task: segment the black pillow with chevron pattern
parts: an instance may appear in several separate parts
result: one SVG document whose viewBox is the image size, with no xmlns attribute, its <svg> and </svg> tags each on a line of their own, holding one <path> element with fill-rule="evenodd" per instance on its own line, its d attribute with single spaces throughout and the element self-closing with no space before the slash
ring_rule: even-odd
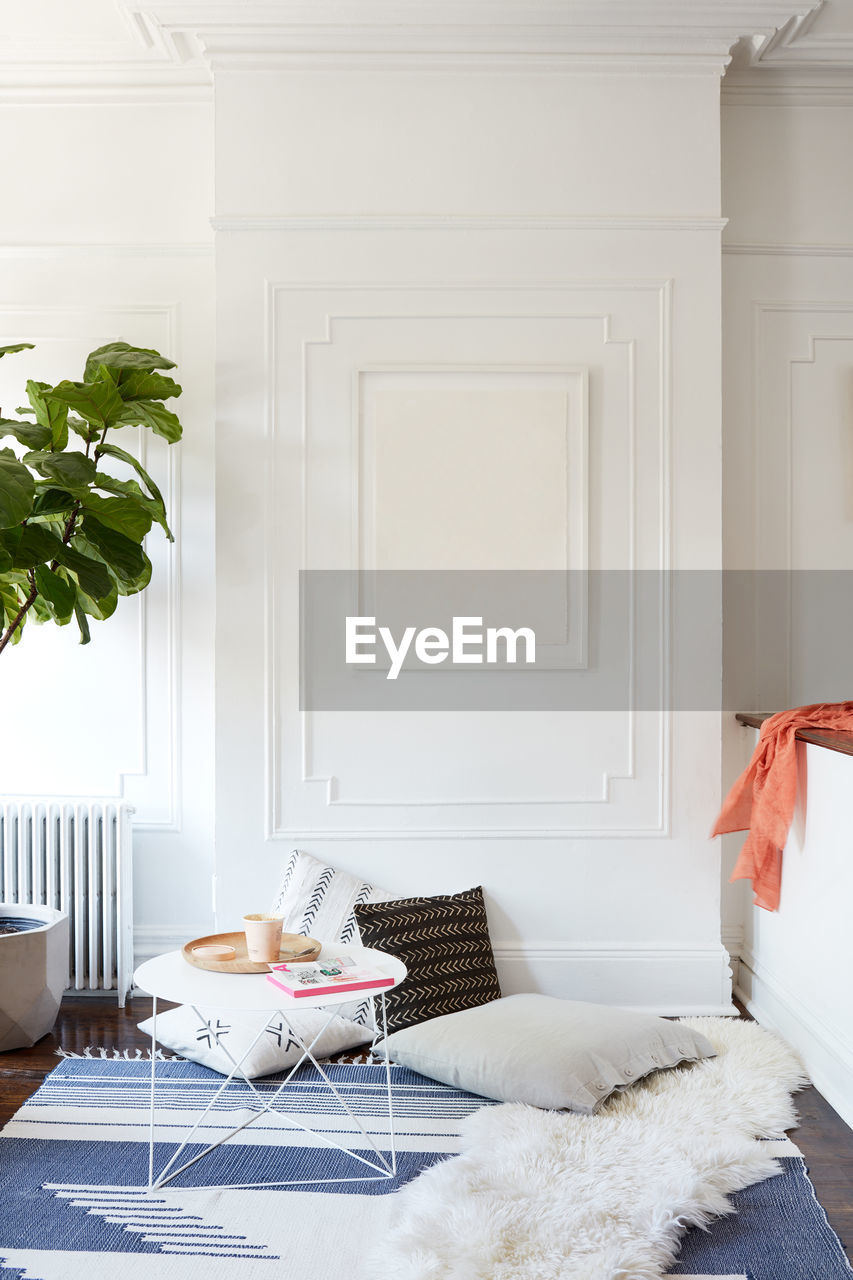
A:
<svg viewBox="0 0 853 1280">
<path fill-rule="evenodd" d="M 502 996 L 488 930 L 482 886 L 455 894 L 401 899 L 387 902 L 356 904 L 354 908 L 362 943 L 400 958 L 407 967 L 408 977 L 402 985 L 385 995 L 389 1033 L 433 1018 L 483 1005 Z"/>
</svg>

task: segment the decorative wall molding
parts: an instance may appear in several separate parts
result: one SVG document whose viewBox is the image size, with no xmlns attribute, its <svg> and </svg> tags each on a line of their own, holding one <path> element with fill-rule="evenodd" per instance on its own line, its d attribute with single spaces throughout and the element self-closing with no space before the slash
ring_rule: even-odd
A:
<svg viewBox="0 0 853 1280">
<path fill-rule="evenodd" d="M 492 365 L 438 364 L 418 362 L 403 367 L 378 365 L 361 367 L 354 373 L 352 433 L 353 570 L 365 573 L 376 572 L 376 504 L 373 489 L 376 440 L 370 407 L 377 382 L 389 384 L 405 382 L 415 395 L 430 386 L 447 389 L 462 378 L 485 389 L 552 386 L 556 381 L 566 402 L 562 430 L 566 451 L 564 560 L 558 570 L 571 574 L 585 574 L 589 569 L 589 370 L 586 366 L 539 364 L 515 366 L 507 362 Z M 588 589 L 564 594 L 566 621 L 559 644 L 556 640 L 539 644 L 539 659 L 550 648 L 553 661 L 562 669 L 580 669 L 588 666 Z M 359 613 L 375 614 L 376 606 L 359 602 Z M 608 780 L 605 775 L 602 799 L 607 799 Z M 332 322 L 330 318 L 327 341 L 331 341 Z M 634 447 L 635 424 L 632 417 L 632 443 Z M 633 355 L 633 344 L 627 343 L 626 350 Z M 636 391 L 632 382 L 631 399 Z"/>
<path fill-rule="evenodd" d="M 751 243 L 723 242 L 722 253 L 728 255 L 787 257 L 853 257 L 853 242 L 845 244 L 767 243 L 757 242 Z"/>
<path fill-rule="evenodd" d="M 723 925 L 721 932 L 721 940 L 723 945 L 731 958 L 736 959 L 740 957 L 744 948 L 744 928 L 742 924 L 728 926 Z"/>
<path fill-rule="evenodd" d="M 281 812 L 280 705 L 282 677 L 279 667 L 282 653 L 289 650 L 278 633 L 274 557 L 268 553 L 266 559 L 266 616 L 267 620 L 265 698 L 267 718 L 266 751 L 266 831 L 268 840 L 307 841 L 369 838 L 374 840 L 520 838 L 649 838 L 669 834 L 670 717 L 662 713 L 657 733 L 657 795 L 655 820 L 629 825 L 570 825 L 549 821 L 540 826 L 477 825 L 417 826 L 404 822 L 384 827 L 313 827 L 291 821 L 285 825 Z M 646 279 L 537 284 L 408 282 L 391 284 L 269 282 L 265 309 L 267 320 L 267 434 L 270 445 L 267 485 L 266 541 L 269 548 L 276 526 L 277 495 L 275 441 L 277 415 L 277 297 L 281 293 L 326 292 L 331 298 L 338 292 L 399 295 L 450 291 L 454 294 L 491 291 L 503 295 L 577 293 L 583 295 L 598 290 L 650 293 L 656 300 L 656 328 L 659 402 L 657 447 L 661 463 L 658 515 L 660 567 L 668 567 L 671 537 L 670 488 L 671 442 L 670 437 L 671 281 Z M 301 411 L 303 418 L 301 432 L 303 455 L 307 445 L 305 352 L 311 344 L 330 345 L 333 322 L 345 320 L 430 319 L 438 313 L 364 304 L 361 299 L 355 314 L 326 314 L 324 338 L 303 340 Z M 500 313 L 501 319 L 598 320 L 605 344 L 612 342 L 609 315 L 584 309 L 564 315 L 562 309 L 532 316 L 528 302 L 524 311 Z M 334 779 L 315 775 L 304 767 L 310 756 L 310 737 L 301 714 L 303 777 L 323 785 L 327 806 L 335 796 Z M 345 802 L 360 807 L 401 807 L 402 801 L 374 799 Z M 630 768 L 624 778 L 633 779 L 636 758 L 635 717 L 631 716 Z M 631 496 L 631 562 L 633 566 L 636 513 Z M 306 528 L 303 515 L 301 566 L 306 566 Z M 627 411 L 633 432 L 634 396 L 629 394 Z M 664 646 L 661 653 L 661 678 L 665 680 L 667 653 Z M 461 313 L 467 321 L 487 313 L 479 309 L 473 318 L 468 307 Z M 630 451 L 634 494 L 636 449 Z M 436 806 L 434 800 L 418 804 L 422 812 Z M 503 803 L 538 805 L 537 801 L 508 800 Z M 547 806 L 573 802 L 569 799 L 545 801 Z M 463 810 L 467 801 L 443 801 Z M 633 339 L 618 339 L 618 344 L 633 346 Z M 306 473 L 303 459 L 302 485 L 304 494 Z"/>
<path fill-rule="evenodd" d="M 91 38 L 73 27 L 60 38 L 46 23 L 33 38 L 4 38 L 0 55 L 0 103 L 98 104 L 121 103 L 177 103 L 213 97 L 210 71 L 185 36 L 170 44 L 164 33 L 118 3 L 103 16 L 104 38 Z"/>
<path fill-rule="evenodd" d="M 849 106 L 853 101 L 853 28 L 821 31 L 821 16 L 825 11 L 823 4 L 817 4 L 809 12 L 796 14 L 771 33 L 759 34 L 741 41 L 734 53 L 732 64 L 722 83 L 722 100 L 724 105 L 744 105 Z"/>
<path fill-rule="evenodd" d="M 735 993 L 758 1022 L 783 1036 L 800 1056 L 815 1086 L 848 1124 L 853 1125 L 853 1039 L 841 1034 L 815 1011 L 811 1004 L 807 1004 L 776 974 L 762 964 L 748 949 L 741 956 Z"/>
<path fill-rule="evenodd" d="M 317 68 L 328 58 L 334 66 L 354 64 L 379 66 L 393 54 L 396 68 L 409 62 L 473 67 L 485 57 L 508 59 L 537 71 L 544 65 L 626 72 L 654 70 L 663 74 L 719 73 L 728 60 L 730 47 L 742 35 L 770 36 L 791 17 L 791 6 L 770 0 L 703 2 L 686 7 L 677 0 L 660 0 L 640 6 L 624 0 L 581 0 L 569 8 L 552 0 L 504 0 L 498 9 L 470 0 L 432 4 L 418 0 L 402 6 L 382 0 L 335 3 L 325 0 L 287 0 L 283 3 L 208 3 L 198 0 L 125 0 L 126 6 L 149 36 L 178 58 L 200 47 L 213 67 L 249 69 L 299 64 Z"/>
<path fill-rule="evenodd" d="M 671 53 L 643 52 L 553 51 L 546 46 L 529 50 L 455 49 L 429 48 L 414 52 L 388 37 L 368 40 L 368 45 L 380 44 L 381 48 L 350 48 L 323 53 L 311 48 L 276 47 L 260 34 L 255 45 L 245 40 L 238 49 L 230 42 L 205 39 L 205 52 L 214 74 L 220 71 L 251 73 L 294 71 L 334 74 L 353 71 L 386 73 L 457 74 L 506 78 L 515 75 L 595 77 L 645 78 L 651 76 L 703 77 L 718 83 L 729 57 L 717 48 L 708 53 L 686 50 Z"/>
<path fill-rule="evenodd" d="M 607 1004 L 612 1003 L 661 1015 L 676 1016 L 699 1015 L 734 1016 L 738 1013 L 730 998 L 731 974 L 728 955 L 721 944 L 686 946 L 680 945 L 640 944 L 627 942 L 567 944 L 563 942 L 497 942 L 492 945 L 504 994 L 537 990 L 549 995 Z M 693 994 L 695 990 L 719 990 L 719 1003 L 698 1005 Z M 648 991 L 661 993 L 656 1004 L 648 1004 Z"/>
<path fill-rule="evenodd" d="M 211 225 L 216 232 L 341 231 L 428 231 L 436 230 L 483 231 L 579 231 L 602 230 L 606 231 L 721 232 L 729 221 L 725 218 L 701 215 L 643 216 L 591 215 L 539 215 L 486 214 L 480 215 L 428 214 L 418 215 L 318 214 L 279 216 L 257 215 L 224 215 L 211 218 Z"/>
<path fill-rule="evenodd" d="M 832 31 L 822 34 L 816 29 L 823 5 L 818 3 L 808 13 L 795 15 L 770 35 L 757 36 L 753 42 L 750 63 L 753 67 L 803 70 L 817 67 L 827 69 L 853 69 L 853 31 Z"/>
<path fill-rule="evenodd" d="M 66 40 L 21 39 L 5 41 L 0 62 L 0 102 L 179 102 L 209 98 L 214 74 L 218 69 L 252 71 L 290 69 L 333 72 L 356 69 L 387 71 L 527 74 L 720 76 L 739 37 L 757 35 L 755 57 L 762 63 L 795 56 L 812 64 L 835 66 L 839 57 L 824 39 L 812 39 L 808 47 L 790 32 L 791 0 L 722 0 L 685 6 L 682 0 L 660 0 L 640 6 L 628 0 L 583 0 L 568 7 L 553 0 L 504 0 L 498 8 L 471 0 L 431 5 L 427 2 L 292 0 L 241 3 L 236 0 L 123 0 L 116 6 L 125 23 L 107 38 L 90 38 L 70 31 Z"/>
<path fill-rule="evenodd" d="M 762 69 L 743 75 L 724 77 L 721 88 L 721 103 L 723 107 L 755 106 L 834 107 L 850 107 L 853 103 L 853 72 L 834 72 L 817 68 L 810 72 L 766 71 Z"/>
<path fill-rule="evenodd" d="M 752 565 L 759 570 L 774 566 L 790 573 L 794 566 L 793 530 L 794 468 L 793 374 L 796 364 L 814 363 L 819 342 L 853 342 L 853 300 L 821 300 L 752 301 L 752 353 L 751 382 L 753 403 L 755 536 Z M 768 671 L 768 652 L 773 652 L 776 669 L 769 674 L 769 687 L 756 689 L 757 705 L 791 704 L 792 652 L 794 630 L 793 595 L 789 581 L 780 612 L 772 612 L 767 621 L 773 633 L 773 648 L 768 651 L 766 635 L 756 625 L 754 637 L 753 671 L 764 674 Z M 768 318 L 775 314 L 808 317 L 809 329 L 805 333 L 787 325 L 783 343 L 768 351 Z M 847 329 L 835 321 L 816 331 L 820 316 L 849 317 Z M 778 471 L 768 477 L 766 473 L 775 463 Z M 767 403 L 777 396 L 782 403 Z M 763 611 L 759 608 L 756 617 L 760 620 Z"/>
<path fill-rule="evenodd" d="M 63 68 L 43 67 L 23 74 L 0 64 L 0 105 L 95 105 L 99 106 L 136 104 L 143 105 L 170 105 L 201 101 L 213 101 L 213 89 L 206 73 L 201 84 L 192 79 L 187 83 L 183 77 L 171 81 L 167 75 L 153 77 L 150 73 L 140 74 L 128 81 L 128 73 L 123 67 L 110 69 L 100 65 L 82 67 L 67 71 Z"/>
<path fill-rule="evenodd" d="M 214 257 L 215 245 L 211 242 L 163 243 L 60 242 L 42 243 L 0 243 L 0 260 L 29 260 L 106 257 L 159 258 L 186 257 Z"/>
</svg>

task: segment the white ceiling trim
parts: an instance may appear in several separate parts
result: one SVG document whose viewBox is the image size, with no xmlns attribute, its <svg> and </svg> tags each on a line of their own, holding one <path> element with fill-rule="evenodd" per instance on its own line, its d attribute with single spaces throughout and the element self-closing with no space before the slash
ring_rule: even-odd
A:
<svg viewBox="0 0 853 1280">
<path fill-rule="evenodd" d="M 743 40 L 734 54 L 731 68 L 723 84 L 723 101 L 735 104 L 847 105 L 853 100 L 853 29 L 839 29 L 822 32 L 819 20 L 829 7 L 821 0 L 820 4 L 808 13 L 795 16 L 769 35 L 756 34 L 751 40 Z"/>
<path fill-rule="evenodd" d="M 853 65 L 853 31 L 835 31 L 822 35 L 815 30 L 816 20 L 821 11 L 822 6 L 803 16 L 795 17 L 771 35 L 754 39 L 750 62 L 753 67 L 798 71 L 816 69 L 850 69 Z"/>
<path fill-rule="evenodd" d="M 743 35 L 749 36 L 758 61 L 780 55 L 810 23 L 806 0 L 601 0 L 271 0 L 115 0 L 128 40 L 67 39 L 45 44 L 43 36 L 16 39 L 13 29 L 0 50 L 0 101 L 179 101 L 208 95 L 216 69 L 248 70 L 374 68 L 387 71 L 438 70 L 604 74 L 719 75 L 729 62 L 731 46 Z"/>
<path fill-rule="evenodd" d="M 283 216 L 261 215 L 220 215 L 209 220 L 215 232 L 247 232 L 339 230 L 344 231 L 415 231 L 419 230 L 500 231 L 586 231 L 595 230 L 622 231 L 709 232 L 719 235 L 727 224 L 727 219 L 712 215 L 632 216 L 606 215 L 530 215 L 497 214 L 460 216 L 451 214 L 362 215 L 311 214 Z"/>
<path fill-rule="evenodd" d="M 795 0 L 710 0 L 688 4 L 683 0 L 509 0 L 457 0 L 454 4 L 416 0 L 278 0 L 274 4 L 226 0 L 122 0 L 142 34 L 178 59 L 196 55 L 200 49 L 212 66 L 259 69 L 306 60 L 314 67 L 321 56 L 340 55 L 370 59 L 454 59 L 461 64 L 486 56 L 529 60 L 532 66 L 537 58 L 564 59 L 563 65 L 618 64 L 668 72 L 688 64 L 699 70 L 719 69 L 728 62 L 730 47 L 745 34 L 769 39 L 797 8 Z"/>
</svg>

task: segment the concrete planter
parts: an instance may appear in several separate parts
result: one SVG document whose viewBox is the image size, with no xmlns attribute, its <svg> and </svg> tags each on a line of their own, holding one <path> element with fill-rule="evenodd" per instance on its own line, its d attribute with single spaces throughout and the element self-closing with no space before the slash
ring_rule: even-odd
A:
<svg viewBox="0 0 853 1280">
<path fill-rule="evenodd" d="M 0 923 L 9 918 L 39 921 L 38 926 L 19 933 L 0 935 L 0 1051 L 31 1046 L 52 1029 L 68 979 L 69 923 L 67 915 L 51 908 L 27 904 L 0 904 Z"/>
</svg>

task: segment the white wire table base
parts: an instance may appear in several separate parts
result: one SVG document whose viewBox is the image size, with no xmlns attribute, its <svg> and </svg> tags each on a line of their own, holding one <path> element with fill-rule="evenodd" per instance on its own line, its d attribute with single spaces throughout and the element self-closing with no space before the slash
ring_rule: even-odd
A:
<svg viewBox="0 0 853 1280">
<path fill-rule="evenodd" d="M 207 1023 L 216 1043 L 231 1064 L 231 1071 L 210 1099 L 187 1136 L 180 1142 L 162 1169 L 155 1176 L 154 1165 L 156 1101 L 157 996 L 153 1000 L 150 1091 L 149 1151 L 147 1191 L 158 1190 L 248 1127 L 264 1114 L 274 1115 L 366 1167 L 371 1172 L 360 1176 L 272 1181 L 195 1185 L 180 1190 L 230 1190 L 387 1180 L 395 1177 L 397 1165 L 390 1066 L 386 1053 L 384 1060 L 390 1148 L 387 1155 L 378 1146 L 314 1055 L 313 1049 L 337 1014 L 334 1005 L 325 1023 L 307 1046 L 282 1009 L 266 1012 L 258 1033 L 238 1061 L 195 1005 L 191 1006 L 201 1021 Z M 284 1109 L 276 1108 L 274 1103 L 306 1060 L 312 1065 L 353 1124 L 352 1136 L 362 1135 L 376 1160 L 335 1141 L 323 1133 L 310 1128 Z M 281 1017 L 291 1037 L 301 1049 L 301 1056 L 273 1092 L 265 1098 L 243 1071 L 242 1066 L 276 1014 Z M 259 1105 L 249 1118 L 190 1158 L 174 1167 L 204 1124 L 205 1119 L 235 1078 L 248 1087 Z M 375 996 L 370 994 L 373 1034 L 370 1049 L 371 1061 L 380 1035 Z M 383 1037 L 387 1036 L 386 997 L 383 990 L 379 994 Z"/>
</svg>

